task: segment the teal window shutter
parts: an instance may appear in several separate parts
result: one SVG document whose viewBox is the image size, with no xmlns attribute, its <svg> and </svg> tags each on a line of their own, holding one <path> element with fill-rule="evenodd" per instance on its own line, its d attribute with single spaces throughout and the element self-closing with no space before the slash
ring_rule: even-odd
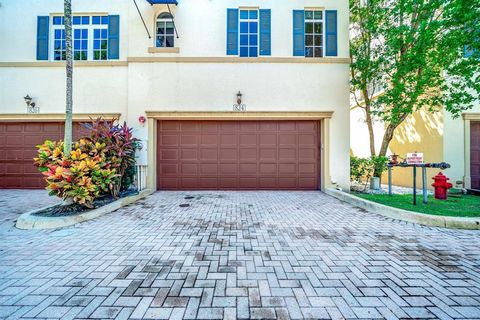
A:
<svg viewBox="0 0 480 320">
<path fill-rule="evenodd" d="M 108 59 L 119 59 L 119 53 L 120 39 L 119 35 L 120 31 L 120 19 L 119 15 L 110 15 L 108 21 Z"/>
<path fill-rule="evenodd" d="M 227 39 L 226 43 L 227 49 L 227 55 L 238 55 L 238 40 L 239 10 L 237 9 L 227 9 Z"/>
<path fill-rule="evenodd" d="M 260 22 L 259 20 L 260 27 L 259 25 L 260 39 L 260 55 L 267 56 L 271 55 L 271 9 L 259 9 L 259 16 Z"/>
<path fill-rule="evenodd" d="M 338 49 L 337 26 L 337 10 L 327 10 L 326 13 L 326 56 L 338 56 Z"/>
<path fill-rule="evenodd" d="M 293 56 L 305 56 L 305 27 L 304 10 L 294 10 L 293 13 Z"/>
<path fill-rule="evenodd" d="M 470 46 L 466 45 L 464 47 L 464 57 L 467 58 L 471 57 L 474 53 L 474 49 Z"/>
<path fill-rule="evenodd" d="M 37 60 L 48 60 L 49 40 L 49 16 L 38 16 L 37 19 Z"/>
</svg>

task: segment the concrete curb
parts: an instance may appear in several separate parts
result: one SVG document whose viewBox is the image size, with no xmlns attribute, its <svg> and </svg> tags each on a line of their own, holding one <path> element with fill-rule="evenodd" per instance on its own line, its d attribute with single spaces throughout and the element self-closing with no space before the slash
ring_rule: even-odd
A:
<svg viewBox="0 0 480 320">
<path fill-rule="evenodd" d="M 401 220 L 415 223 L 427 226 L 441 227 L 444 228 L 457 229 L 480 230 L 480 217 L 476 218 L 467 218 L 457 217 L 441 216 L 419 213 L 391 207 L 374 202 L 366 200 L 345 192 L 330 188 L 325 190 L 325 193 L 338 199 L 365 210 L 382 215 L 389 218 Z"/>
<path fill-rule="evenodd" d="M 16 228 L 25 230 L 38 229 L 49 229 L 60 228 L 74 225 L 79 223 L 97 218 L 111 212 L 135 202 L 153 193 L 153 190 L 142 190 L 139 194 L 122 198 L 109 204 L 74 216 L 54 217 L 46 217 L 34 216 L 33 213 L 38 212 L 38 209 L 22 214 L 17 220 L 16 224 Z M 43 208 L 39 210 L 46 209 Z"/>
</svg>

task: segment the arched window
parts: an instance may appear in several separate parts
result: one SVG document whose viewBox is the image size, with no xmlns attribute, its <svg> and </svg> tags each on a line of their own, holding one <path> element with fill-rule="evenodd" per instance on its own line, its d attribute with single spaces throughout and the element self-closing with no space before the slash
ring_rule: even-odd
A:
<svg viewBox="0 0 480 320">
<path fill-rule="evenodd" d="M 164 12 L 158 15 L 156 23 L 156 47 L 174 47 L 174 24 L 172 14 Z"/>
</svg>

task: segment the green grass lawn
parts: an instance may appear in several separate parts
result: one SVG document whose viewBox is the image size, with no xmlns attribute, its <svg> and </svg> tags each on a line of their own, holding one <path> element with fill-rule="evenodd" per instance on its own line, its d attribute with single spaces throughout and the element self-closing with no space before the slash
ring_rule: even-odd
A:
<svg viewBox="0 0 480 320">
<path fill-rule="evenodd" d="M 445 216 L 468 217 L 480 217 L 480 197 L 472 195 L 463 196 L 459 198 L 450 197 L 444 201 L 435 199 L 433 196 L 429 196 L 427 204 L 423 204 L 422 200 L 423 198 L 421 194 L 417 195 L 417 206 L 412 205 L 413 195 L 399 195 L 397 194 L 390 196 L 383 194 L 375 194 L 353 193 L 355 195 L 364 199 L 368 200 L 389 206 L 406 210 L 429 214 Z"/>
</svg>

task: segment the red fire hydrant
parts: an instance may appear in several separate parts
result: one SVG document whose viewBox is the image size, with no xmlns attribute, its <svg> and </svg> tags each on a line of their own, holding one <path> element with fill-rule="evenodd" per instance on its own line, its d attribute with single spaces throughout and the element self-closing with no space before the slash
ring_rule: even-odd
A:
<svg viewBox="0 0 480 320">
<path fill-rule="evenodd" d="M 452 188 L 454 186 L 450 183 L 446 181 L 451 180 L 440 172 L 439 174 L 432 178 L 435 182 L 431 185 L 434 187 L 434 195 L 436 199 L 442 200 L 446 200 L 447 198 L 448 189 Z"/>
</svg>

